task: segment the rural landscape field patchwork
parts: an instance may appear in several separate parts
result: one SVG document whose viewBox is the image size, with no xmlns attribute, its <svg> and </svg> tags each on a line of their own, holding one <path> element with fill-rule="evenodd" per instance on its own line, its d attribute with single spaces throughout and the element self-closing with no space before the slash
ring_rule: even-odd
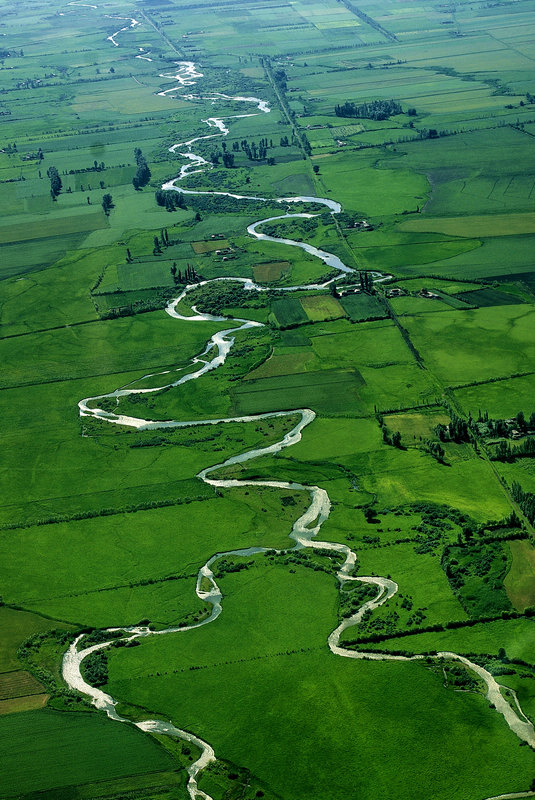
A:
<svg viewBox="0 0 535 800">
<path fill-rule="evenodd" d="M 411 3 L 405 0 L 24 0 L 0 3 L 0 343 L 3 428 L 0 521 L 0 796 L 8 800 L 503 800 L 535 796 L 535 8 L 533 0 Z"/>
</svg>

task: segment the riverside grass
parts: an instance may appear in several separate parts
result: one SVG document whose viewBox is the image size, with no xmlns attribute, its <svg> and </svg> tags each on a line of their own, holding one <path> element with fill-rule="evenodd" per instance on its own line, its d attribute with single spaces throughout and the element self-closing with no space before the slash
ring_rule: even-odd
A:
<svg viewBox="0 0 535 800">
<path fill-rule="evenodd" d="M 12 525 L 112 508 L 113 515 L 1 531 L 3 600 L 36 612 L 0 609 L 13 666 L 17 646 L 27 635 L 70 622 L 80 625 L 130 624 L 147 617 L 160 627 L 205 613 L 193 592 L 197 567 L 219 549 L 254 545 L 287 548 L 289 530 L 308 499 L 299 493 L 285 506 L 278 490 L 235 489 L 195 499 L 196 472 L 225 457 L 279 439 L 284 428 L 265 424 L 191 430 L 169 443 L 131 448 L 128 433 L 80 424 L 76 404 L 83 397 L 108 392 L 152 372 L 188 366 L 217 326 L 171 321 L 160 311 L 104 322 L 93 287 L 139 291 L 172 286 L 170 266 L 192 264 L 205 277 L 252 276 L 258 263 L 289 262 L 275 286 L 314 282 L 325 274 L 324 265 L 290 247 L 247 238 L 246 225 L 285 207 L 198 210 L 191 198 L 188 209 L 169 214 L 154 203 L 153 191 L 180 168 L 167 147 L 208 131 L 203 119 L 248 111 L 241 104 L 157 97 L 179 57 L 200 62 L 206 82 L 191 89 L 268 98 L 273 112 L 231 122 L 227 143 L 273 137 L 275 165 L 250 162 L 240 150 L 235 171 L 218 167 L 199 179 L 205 187 L 268 196 L 317 195 L 340 200 L 349 220 L 369 219 L 373 232 L 322 223 L 306 240 L 338 253 L 347 264 L 418 279 L 432 289 L 438 276 L 460 280 L 455 292 L 497 279 L 502 292 L 512 274 L 524 301 L 533 298 L 519 276 L 532 272 L 532 237 L 516 227 L 530 208 L 532 140 L 525 92 L 532 90 L 532 63 L 523 55 L 529 20 L 525 11 L 485 15 L 477 9 L 457 9 L 458 38 L 420 5 L 409 16 L 387 1 L 380 23 L 397 41 L 330 0 L 320 7 L 298 2 L 278 15 L 263 1 L 252 19 L 243 8 L 204 5 L 185 14 L 152 6 L 140 25 L 117 36 L 118 48 L 105 39 L 122 23 L 105 17 L 103 9 L 67 7 L 58 15 L 20 4 L 6 22 L 11 51 L 0 79 L 5 140 L 17 143 L 18 154 L 0 153 L 0 186 L 3 308 L 1 345 L 6 385 L 0 396 L 7 426 L 4 521 Z M 111 686 L 119 699 L 137 701 L 210 740 L 235 767 L 249 766 L 267 797 L 286 793 L 311 800 L 347 795 L 357 784 L 359 796 L 477 798 L 527 789 L 533 774 L 533 758 L 482 699 L 443 688 L 443 676 L 421 665 L 353 663 L 328 654 L 325 640 L 336 623 L 338 588 L 331 575 L 293 565 L 260 565 L 222 578 L 224 615 L 205 630 L 156 639 L 110 655 Z M 311 322 L 281 333 L 269 327 L 261 341 L 239 334 L 227 365 L 200 380 L 120 408 L 137 417 L 195 419 L 235 414 L 239 403 L 254 411 L 308 405 L 321 413 L 298 445 L 277 457 L 252 462 L 234 474 L 316 483 L 327 490 L 334 504 L 321 536 L 356 546 L 366 572 L 389 572 L 434 620 L 462 613 L 435 555 L 415 553 L 423 514 L 394 509 L 419 501 L 448 504 L 482 523 L 509 515 L 513 507 L 491 467 L 467 445 L 447 445 L 446 467 L 424 452 L 418 437 L 433 435 L 418 406 L 450 401 L 449 385 L 464 412 L 487 409 L 497 417 L 531 411 L 530 378 L 509 377 L 530 369 L 530 305 L 432 313 L 414 298 L 391 304 L 425 365 L 420 364 L 392 321 L 356 322 L 375 313 L 376 303 L 362 297 L 341 302 L 352 320 Z M 24 742 L 8 764 L 14 793 L 48 789 L 57 796 L 63 785 L 111 778 L 109 755 L 124 749 L 124 727 L 107 720 L 72 734 L 87 743 L 78 769 L 48 760 L 45 768 L 24 770 L 28 739 L 57 745 L 77 715 L 40 712 L 17 715 Z M 295 140 L 287 148 L 278 142 L 293 131 L 260 62 L 241 47 L 245 37 L 285 70 L 294 127 L 311 141 L 311 160 Z M 336 118 L 334 103 L 394 96 L 418 112 L 379 122 Z M 239 254 L 234 262 L 194 254 L 191 245 L 223 232 Z M 138 193 L 132 187 L 135 146 L 141 146 L 153 173 L 153 183 Z M 403 228 L 461 215 L 463 228 L 450 235 Z M 385 445 L 375 414 L 388 411 L 407 451 Z M 59 168 L 65 188 L 55 203 L 50 199 L 46 168 Z M 531 681 L 515 674 L 521 706 L 533 714 Z M 514 559 L 505 585 L 526 594 L 526 576 Z M 153 240 L 165 226 L 176 243 L 160 256 L 152 256 Z M 273 391 L 244 392 L 260 370 L 278 383 Z M 503 82 L 498 86 L 479 70 L 489 51 Z M 509 644 L 505 629 L 489 630 L 488 648 Z M 416 138 L 430 128 L 456 130 L 474 129 L 434 139 Z M 152 500 L 178 503 L 129 513 L 124 507 Z M 532 486 L 532 474 L 515 466 L 504 474 Z M 100 206 L 103 192 L 112 192 L 115 207 L 107 218 Z M 136 770 L 140 753 L 128 747 L 125 769 Z M 492 237 L 492 219 L 498 210 L 505 236 Z M 135 790 L 135 784 L 113 784 L 108 795 Z M 48 85 L 16 87 L 32 74 Z M 373 615 L 384 622 L 400 598 Z M 109 13 L 126 16 L 130 7 L 120 0 Z M 343 372 L 354 377 L 339 385 L 328 379 Z M 144 792 L 160 779 L 145 773 Z M 379 512 L 371 524 L 363 513 L 371 506 Z M 190 671 L 203 655 L 211 666 Z M 143 46 L 153 62 L 134 58 Z M 44 163 L 24 156 L 44 150 Z M 143 769 L 162 769 L 145 756 Z M 447 542 L 463 534 L 453 525 Z M 221 666 L 231 646 L 234 662 Z M 396 606 L 403 626 L 410 615 Z M 176 773 L 183 794 L 186 773 Z"/>
<path fill-rule="evenodd" d="M 420 794 L 432 791 L 435 797 L 465 797 L 469 786 L 490 786 L 503 781 L 503 772 L 493 766 L 493 758 L 481 758 L 479 775 L 475 777 L 468 763 L 452 743 L 463 743 L 482 755 L 489 746 L 488 734 L 495 738 L 498 729 L 482 698 L 471 696 L 463 710 L 460 696 L 443 690 L 441 677 L 418 665 L 354 663 L 333 657 L 326 649 L 323 630 L 334 628 L 337 591 L 333 579 L 297 567 L 294 575 L 284 568 L 271 567 L 269 582 L 253 580 L 257 570 L 251 570 L 251 581 L 230 575 L 220 581 L 226 595 L 226 608 L 218 630 L 207 628 L 177 637 L 174 642 L 169 639 L 152 640 L 131 651 L 113 654 L 110 689 L 134 703 L 146 704 L 148 698 L 160 708 L 174 708 L 207 739 L 218 742 L 223 757 L 242 763 L 280 792 L 286 790 L 296 797 L 318 796 L 336 798 L 348 779 L 361 785 L 365 797 L 373 797 L 376 790 L 366 788 L 366 763 L 381 766 L 381 791 L 395 792 L 401 797 L 414 797 L 414 783 L 409 788 L 400 774 L 410 763 L 421 764 L 413 773 Z M 332 762 L 342 744 L 354 754 L 341 774 L 327 774 L 323 765 Z M 531 757 L 524 748 L 511 751 L 518 786 L 522 785 L 522 772 L 530 769 Z M 266 720 L 268 732 L 251 723 L 244 704 L 237 701 L 245 694 Z M 351 716 L 339 715 L 340 697 L 347 701 L 356 695 L 366 697 Z M 286 753 L 292 741 L 297 763 L 308 764 L 306 775 L 288 768 Z M 382 711 L 386 699 L 392 714 L 401 722 L 395 731 L 385 727 Z M 159 665 L 172 657 L 177 673 L 155 675 Z M 218 703 L 212 704 L 210 715 L 206 703 L 214 682 L 221 688 Z M 425 750 L 418 746 L 423 729 L 433 733 Z M 328 723 L 338 731 L 335 738 L 319 735 Z M 407 691 L 399 693 L 395 688 L 399 667 Z M 441 699 L 430 716 L 430 707 L 423 697 Z M 232 732 L 228 722 L 228 708 L 233 708 Z M 511 734 L 506 729 L 501 731 L 504 746 Z M 298 618 L 302 621 L 296 631 L 290 620 Z M 486 733 L 474 734 L 478 723 Z M 246 623 L 250 636 L 241 635 Z M 279 688 L 275 698 L 273 689 L 276 682 Z"/>
</svg>

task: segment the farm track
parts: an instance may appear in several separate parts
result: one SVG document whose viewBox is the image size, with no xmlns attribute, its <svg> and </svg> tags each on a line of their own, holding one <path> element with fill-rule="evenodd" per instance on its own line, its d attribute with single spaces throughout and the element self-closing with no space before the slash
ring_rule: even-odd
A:
<svg viewBox="0 0 535 800">
<path fill-rule="evenodd" d="M 322 524 L 329 516 L 331 505 L 327 492 L 320 487 L 285 481 L 220 479 L 211 476 L 222 468 L 247 462 L 265 455 L 275 454 L 300 442 L 303 431 L 317 416 L 308 408 L 228 418 L 182 421 L 152 421 L 106 411 L 98 407 L 98 401 L 156 392 L 194 380 L 223 364 L 231 349 L 237 332 L 263 326 L 260 322 L 244 319 L 229 319 L 200 313 L 192 306 L 192 315 L 184 316 L 177 311 L 178 306 L 198 284 L 189 285 L 165 310 L 174 319 L 191 323 L 202 321 L 233 323 L 233 327 L 223 328 L 211 337 L 202 353 L 192 360 L 192 371 L 173 382 L 149 389 L 119 388 L 107 394 L 81 400 L 78 405 L 80 415 L 142 431 L 224 423 L 246 423 L 299 414 L 300 420 L 281 440 L 265 447 L 253 449 L 201 470 L 196 477 L 213 487 L 228 489 L 240 487 L 271 488 L 309 493 L 310 506 L 295 522 L 289 535 L 295 542 L 294 549 L 308 548 L 339 553 L 345 560 L 337 574 L 341 587 L 350 580 L 377 586 L 377 595 L 339 625 L 328 637 L 329 648 L 335 655 L 360 660 L 416 661 L 424 659 L 423 655 L 403 656 L 373 652 L 352 651 L 340 646 L 340 637 L 346 629 L 359 623 L 366 612 L 375 610 L 396 594 L 399 586 L 390 578 L 353 575 L 357 558 L 356 553 L 345 544 L 317 540 Z M 208 618 L 187 627 L 172 627 L 155 632 L 146 627 L 110 628 L 109 632 L 125 631 L 124 641 L 187 632 L 214 622 L 222 611 L 222 594 L 215 580 L 212 567 L 221 558 L 231 556 L 249 556 L 266 552 L 265 547 L 251 547 L 213 555 L 198 572 L 195 592 L 199 599 L 213 607 Z M 69 687 L 90 697 L 94 706 L 104 710 L 112 720 L 130 722 L 116 712 L 117 699 L 85 682 L 81 672 L 81 664 L 90 654 L 109 647 L 117 637 L 79 650 L 85 634 L 80 634 L 63 657 L 62 674 Z M 432 658 L 458 661 L 475 673 L 486 684 L 488 700 L 503 717 L 512 731 L 535 750 L 535 729 L 516 701 L 517 711 L 512 708 L 501 693 L 501 687 L 487 670 L 458 654 L 444 650 Z M 162 720 L 145 720 L 131 723 L 143 731 L 184 739 L 199 748 L 202 754 L 189 768 L 188 792 L 192 800 L 213 800 L 197 786 L 198 774 L 216 758 L 213 748 L 194 734 Z M 274 202 L 268 198 L 250 197 L 223 192 L 205 192 L 179 189 L 175 184 L 192 172 L 203 171 L 212 167 L 203 157 L 194 153 L 192 147 L 198 141 L 228 134 L 223 118 L 214 117 L 205 122 L 219 132 L 172 146 L 170 152 L 179 152 L 187 161 L 177 178 L 163 185 L 161 189 L 181 191 L 191 194 L 210 194 Z M 262 223 L 279 217 L 272 217 L 249 226 L 248 233 L 268 241 L 283 242 L 306 250 L 341 272 L 353 272 L 334 255 L 300 242 L 268 236 L 256 230 Z M 174 75 L 162 74 L 163 78 L 177 80 L 180 85 L 160 93 L 165 96 L 193 84 L 203 76 L 192 62 L 178 62 Z M 326 206 L 335 214 L 341 212 L 341 206 L 333 201 L 314 197 L 277 198 L 278 203 L 314 203 Z M 259 113 L 270 113 L 267 103 L 257 98 L 214 94 L 201 99 L 225 99 L 237 102 L 254 102 Z M 266 290 L 249 279 L 223 278 L 218 280 L 242 281 L 245 289 Z M 114 46 L 119 46 L 114 37 L 138 24 L 132 17 L 131 22 L 108 38 Z M 314 214 L 286 213 L 283 218 L 316 216 Z M 501 795 L 502 799 L 529 796 L 533 793 Z M 290 291 L 300 288 L 322 288 L 326 283 L 320 286 L 288 287 L 280 291 Z M 169 374 L 168 370 L 138 379 Z M 182 99 L 192 99 L 199 96 L 181 94 Z"/>
</svg>

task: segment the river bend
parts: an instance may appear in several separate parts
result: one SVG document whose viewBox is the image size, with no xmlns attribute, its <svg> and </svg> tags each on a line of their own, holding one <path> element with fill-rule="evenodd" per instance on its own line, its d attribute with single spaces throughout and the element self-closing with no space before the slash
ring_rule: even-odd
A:
<svg viewBox="0 0 535 800">
<path fill-rule="evenodd" d="M 342 543 L 317 540 L 322 524 L 329 516 L 331 505 L 327 492 L 320 487 L 275 480 L 222 480 L 211 476 L 221 468 L 242 463 L 289 448 L 301 440 L 303 430 L 315 420 L 315 413 L 308 408 L 228 418 L 181 421 L 153 421 L 111 412 L 98 407 L 98 402 L 107 399 L 118 399 L 132 394 L 153 393 L 197 379 L 223 364 L 231 349 L 237 332 L 260 326 L 260 322 L 244 319 L 230 319 L 199 313 L 192 306 L 192 315 L 184 316 L 178 310 L 179 305 L 198 284 L 188 286 L 165 309 L 174 319 L 193 324 L 199 321 L 222 322 L 222 328 L 210 338 L 203 352 L 192 360 L 192 371 L 172 381 L 164 379 L 161 386 L 150 388 L 135 388 L 135 381 L 110 393 L 83 399 L 78 403 L 80 416 L 142 430 L 148 430 L 228 423 L 246 423 L 278 417 L 299 415 L 299 421 L 280 441 L 233 456 L 198 473 L 197 478 L 218 488 L 248 487 L 268 487 L 308 493 L 310 500 L 308 508 L 295 522 L 289 535 L 296 547 L 337 552 L 345 558 L 337 576 L 341 586 L 350 581 L 377 585 L 377 596 L 362 605 L 355 614 L 343 620 L 328 637 L 328 646 L 333 654 L 352 659 L 415 661 L 423 659 L 421 655 L 407 656 L 350 650 L 340 645 L 340 637 L 348 627 L 358 624 L 367 611 L 374 611 L 397 593 L 398 585 L 389 578 L 353 575 L 357 554 Z M 289 205 L 293 203 L 310 203 L 324 205 L 334 214 L 341 212 L 341 204 L 330 199 L 307 196 L 276 198 L 255 197 L 227 192 L 191 190 L 175 185 L 191 174 L 211 168 L 211 164 L 192 150 L 197 141 L 228 135 L 229 129 L 224 121 L 252 115 L 245 114 L 226 117 L 211 117 L 204 122 L 218 132 L 173 145 L 168 149 L 186 159 L 177 177 L 163 184 L 162 189 L 194 194 L 209 194 Z M 199 571 L 195 591 L 198 598 L 212 606 L 210 616 L 188 627 L 171 627 L 157 632 L 145 627 L 108 629 L 112 634 L 122 629 L 125 641 L 169 634 L 184 634 L 215 621 L 222 611 L 222 594 L 215 580 L 212 568 L 217 559 L 231 555 L 244 556 L 265 552 L 267 548 L 249 548 L 214 554 Z M 117 701 L 108 694 L 88 684 L 81 675 L 81 664 L 88 655 L 111 645 L 116 639 L 83 648 L 84 635 L 79 635 L 63 657 L 62 674 L 69 687 L 88 696 L 96 707 L 105 711 L 111 719 L 125 723 L 130 721 L 116 713 Z M 516 698 L 516 710 L 509 704 L 502 693 L 502 688 L 488 671 L 461 655 L 448 651 L 438 653 L 434 658 L 458 661 L 476 674 L 487 686 L 487 699 L 519 738 L 535 750 L 535 729 L 522 711 Z M 197 784 L 198 774 L 216 758 L 213 748 L 194 734 L 162 720 L 144 720 L 133 724 L 144 731 L 178 737 L 200 748 L 201 755 L 189 768 L 188 792 L 192 800 L 212 800 Z M 247 228 L 249 234 L 263 240 L 277 242 L 301 248 L 340 273 L 353 272 L 337 256 L 302 242 L 269 236 L 257 230 L 263 223 L 290 217 L 312 217 L 316 214 L 287 213 L 257 221 Z M 173 72 L 159 74 L 165 80 L 178 81 L 178 85 L 158 92 L 162 96 L 174 97 L 184 87 L 194 85 L 203 75 L 194 62 L 180 61 Z M 255 97 L 232 97 L 219 93 L 207 95 L 180 95 L 184 99 L 231 100 L 255 105 L 258 113 L 270 113 L 268 102 Z M 115 37 L 139 24 L 134 18 L 116 18 L 131 22 L 107 38 L 115 47 L 120 46 Z M 248 279 L 238 278 L 220 278 L 219 280 L 242 281 L 245 289 L 268 290 Z M 281 292 L 325 287 L 328 283 L 280 288 Z M 502 800 L 532 796 L 534 792 L 502 795 L 488 800 Z M 378 274 L 374 277 L 380 281 L 386 277 Z M 168 369 L 158 375 L 170 375 Z M 71 1 L 70 6 L 83 5 Z M 148 61 L 150 57 L 138 55 Z"/>
</svg>

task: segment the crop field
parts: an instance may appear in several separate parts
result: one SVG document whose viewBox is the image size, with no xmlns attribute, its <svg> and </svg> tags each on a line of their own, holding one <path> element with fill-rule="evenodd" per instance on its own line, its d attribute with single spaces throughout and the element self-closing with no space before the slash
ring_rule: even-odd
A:
<svg viewBox="0 0 535 800">
<path fill-rule="evenodd" d="M 43 688 L 35 679 L 31 674 L 22 670 L 5 673 L 0 673 L 0 700 L 4 700 L 32 695 L 41 694 Z"/>
<path fill-rule="evenodd" d="M 287 273 L 291 266 L 289 262 L 284 261 L 280 262 L 270 262 L 263 264 L 256 265 L 253 269 L 254 280 L 264 283 L 267 283 L 280 280 L 281 276 Z"/>
<path fill-rule="evenodd" d="M 512 562 L 504 583 L 508 595 L 514 607 L 521 611 L 535 603 L 535 550 L 530 543 L 522 541 L 510 542 Z"/>
<path fill-rule="evenodd" d="M 278 324 L 282 329 L 290 326 L 294 326 L 299 323 L 308 322 L 309 318 L 304 309 L 299 299 L 291 296 L 278 300 L 274 301 L 272 305 L 272 309 Z"/>
<path fill-rule="evenodd" d="M 461 386 L 455 390 L 455 397 L 465 411 L 477 415 L 479 408 L 488 413 L 494 418 L 505 418 L 515 415 L 519 410 L 531 408 L 535 381 L 535 376 L 532 372 L 524 376 L 512 378 L 504 378 L 497 381 L 490 380 L 474 385 L 469 383 L 465 386 Z"/>
<path fill-rule="evenodd" d="M 345 410 L 356 411 L 360 409 L 359 387 L 363 384 L 363 378 L 356 369 L 332 369 L 319 372 L 310 372 L 285 375 L 275 378 L 267 378 L 249 380 L 233 391 L 233 401 L 238 414 L 260 413 L 282 409 L 294 409 L 304 406 L 311 407 L 321 413 L 341 412 Z"/>
<path fill-rule="evenodd" d="M 223 240 L 209 241 L 199 241 L 190 243 L 193 249 L 196 254 L 202 254 L 211 252 L 229 247 L 229 242 L 224 239 Z"/>
<path fill-rule="evenodd" d="M 535 774 L 535 458 L 535 271 L 535 52 L 532 2 L 441 5 L 342 0 L 110 0 L 106 3 L 0 3 L 0 327 L 2 454 L 0 477 L 0 797 L 15 800 L 200 800 L 380 800 L 481 800 L 529 793 Z M 121 724 L 93 706 L 98 689 L 113 697 Z M 442 649 L 468 658 L 468 666 L 436 654 Z M 82 660 L 79 651 L 92 643 L 105 645 Z M 130 724 L 152 720 L 150 734 Z M 197 758 L 215 752 L 197 772 Z"/>
<path fill-rule="evenodd" d="M 457 293 L 456 297 L 461 300 L 476 306 L 483 307 L 507 305 L 513 305 L 518 304 L 519 300 L 517 296 L 505 292 L 492 289 L 482 289 L 474 291 L 462 292 Z"/>
<path fill-rule="evenodd" d="M 376 319 L 385 315 L 385 309 L 376 298 L 367 294 L 350 294 L 341 298 L 340 303 L 351 320 L 355 322 L 362 321 L 369 319 Z"/>
<path fill-rule="evenodd" d="M 322 321 L 328 319 L 334 319 L 346 316 L 346 312 L 336 298 L 329 296 L 307 296 L 300 299 L 302 306 L 309 320 L 313 322 L 318 321 Z"/>
</svg>

